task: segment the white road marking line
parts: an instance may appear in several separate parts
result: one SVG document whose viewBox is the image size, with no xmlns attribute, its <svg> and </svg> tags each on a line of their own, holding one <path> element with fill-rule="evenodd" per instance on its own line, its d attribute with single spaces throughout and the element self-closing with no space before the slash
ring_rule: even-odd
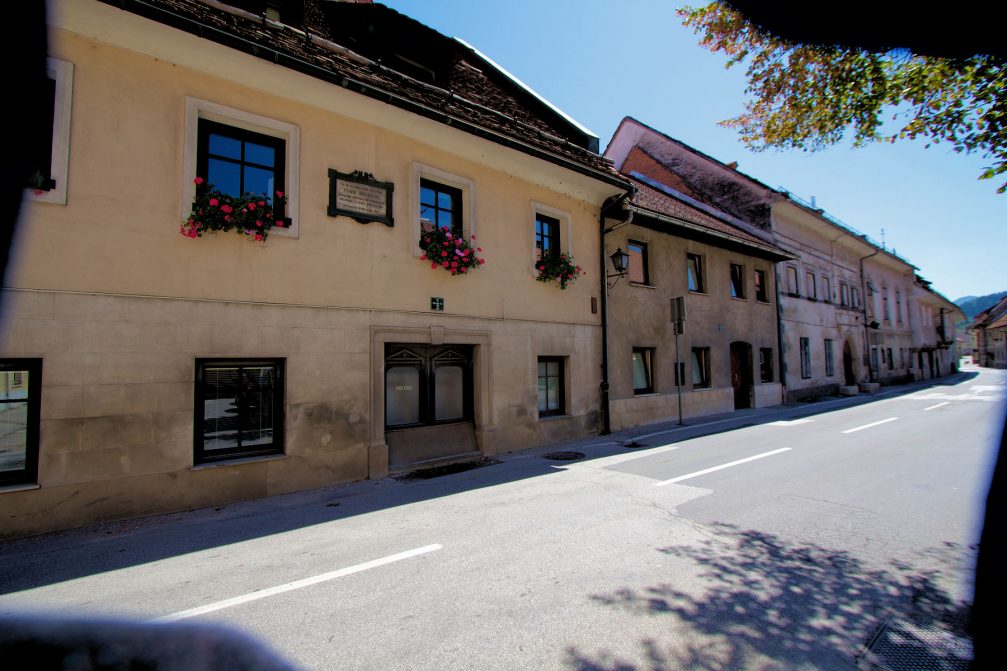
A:
<svg viewBox="0 0 1007 671">
<path fill-rule="evenodd" d="M 859 431 L 900 419 L 897 417 L 893 417 L 882 420 L 857 427 L 848 430 L 842 431 L 843 434 L 847 434 Z"/>
<path fill-rule="evenodd" d="M 160 617 L 151 621 L 155 622 L 171 622 L 192 617 L 238 605 L 339 578 L 441 549 L 441 544 L 432 544 L 330 572 L 257 591 L 251 593 Z"/>
<path fill-rule="evenodd" d="M 944 402 L 933 405 L 923 409 L 926 411 L 941 407 L 949 404 L 951 402 L 947 401 L 944 401 Z"/>
<path fill-rule="evenodd" d="M 781 448 L 773 451 L 760 454 L 713 467 L 677 477 L 672 479 L 654 483 L 654 486 L 663 486 L 676 483 L 702 475 L 717 471 L 755 460 L 781 453 L 793 449 L 791 448 Z"/>
<path fill-rule="evenodd" d="M 787 420 L 782 420 L 769 423 L 770 426 L 791 426 L 813 422 L 814 420 L 803 418 L 799 419 Z"/>
</svg>

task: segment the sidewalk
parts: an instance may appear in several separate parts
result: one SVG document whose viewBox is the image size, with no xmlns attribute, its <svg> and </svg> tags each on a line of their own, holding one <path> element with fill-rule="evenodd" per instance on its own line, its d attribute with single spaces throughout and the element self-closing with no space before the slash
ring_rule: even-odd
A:
<svg viewBox="0 0 1007 671">
<path fill-rule="evenodd" d="M 977 368 L 972 367 L 944 377 L 882 387 L 877 393 L 864 393 L 847 397 L 841 396 L 827 397 L 817 401 L 788 403 L 760 408 L 739 409 L 731 412 L 686 419 L 680 426 L 676 417 L 614 431 L 608 435 L 588 436 L 524 450 L 520 452 L 585 451 L 589 453 L 602 446 L 643 447 L 679 440 L 685 440 L 765 423 L 798 419 L 816 415 L 820 413 L 863 405 L 889 397 L 909 394 L 934 387 L 955 385 L 976 375 Z"/>
</svg>

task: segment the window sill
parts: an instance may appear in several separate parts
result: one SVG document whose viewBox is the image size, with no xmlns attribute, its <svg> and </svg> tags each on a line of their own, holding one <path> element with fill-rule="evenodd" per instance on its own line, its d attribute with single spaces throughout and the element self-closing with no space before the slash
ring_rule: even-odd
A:
<svg viewBox="0 0 1007 671">
<path fill-rule="evenodd" d="M 651 396 L 658 396 L 662 395 L 658 392 L 652 391 L 646 391 L 638 392 L 634 390 L 634 398 L 637 398 Z"/>
<path fill-rule="evenodd" d="M 189 469 L 192 471 L 204 470 L 262 462 L 282 460 L 288 458 L 286 454 L 271 454 L 267 455 L 261 455 L 246 457 L 239 457 L 232 459 L 196 464 Z"/>
<path fill-rule="evenodd" d="M 732 300 L 748 302 L 748 299 L 742 296 L 729 296 Z"/>
<path fill-rule="evenodd" d="M 36 483 L 17 483 L 19 484 L 0 485 L 0 494 L 14 492 L 36 490 L 42 487 Z"/>
<path fill-rule="evenodd" d="M 708 293 L 703 291 L 699 291 L 689 290 L 689 293 L 695 295 L 708 296 L 709 294 Z"/>
<path fill-rule="evenodd" d="M 570 419 L 572 416 L 568 414 L 560 414 L 556 415 L 539 415 L 539 422 L 548 422 L 553 421 Z"/>
<path fill-rule="evenodd" d="M 762 300 L 756 299 L 756 303 L 759 304 L 765 305 L 769 305 L 771 304 L 770 301 L 766 300 Z"/>
<path fill-rule="evenodd" d="M 631 286 L 649 289 L 656 289 L 656 286 L 648 283 L 642 283 L 630 281 L 629 283 Z"/>
</svg>

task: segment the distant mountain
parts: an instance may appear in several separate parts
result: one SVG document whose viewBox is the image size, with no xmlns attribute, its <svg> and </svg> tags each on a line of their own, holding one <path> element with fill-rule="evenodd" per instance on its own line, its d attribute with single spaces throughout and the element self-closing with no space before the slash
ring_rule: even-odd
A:
<svg viewBox="0 0 1007 671">
<path fill-rule="evenodd" d="M 1007 295 L 1007 291 L 1002 291 L 982 296 L 967 296 L 954 301 L 962 310 L 970 320 L 974 318 L 976 314 L 992 306 L 1003 297 Z"/>
</svg>

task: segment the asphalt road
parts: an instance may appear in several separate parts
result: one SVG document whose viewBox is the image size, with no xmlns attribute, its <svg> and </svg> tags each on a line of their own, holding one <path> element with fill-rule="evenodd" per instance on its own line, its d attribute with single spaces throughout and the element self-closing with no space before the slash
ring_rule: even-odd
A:
<svg viewBox="0 0 1007 671">
<path fill-rule="evenodd" d="M 972 370 L 948 383 L 888 393 L 870 402 L 852 400 L 749 413 L 703 426 L 651 428 L 632 432 L 645 447 L 629 449 L 603 437 L 564 446 L 587 454 L 579 461 L 547 461 L 543 449 L 501 456 L 496 465 L 429 480 L 366 482 L 225 507 L 95 527 L 0 544 L 0 614 L 53 613 L 181 622 L 223 622 L 252 633 L 298 665 L 321 669 L 848 669 L 871 633 L 891 613 L 953 624 L 967 598 L 980 510 L 1007 394 L 1007 371 Z"/>
</svg>

